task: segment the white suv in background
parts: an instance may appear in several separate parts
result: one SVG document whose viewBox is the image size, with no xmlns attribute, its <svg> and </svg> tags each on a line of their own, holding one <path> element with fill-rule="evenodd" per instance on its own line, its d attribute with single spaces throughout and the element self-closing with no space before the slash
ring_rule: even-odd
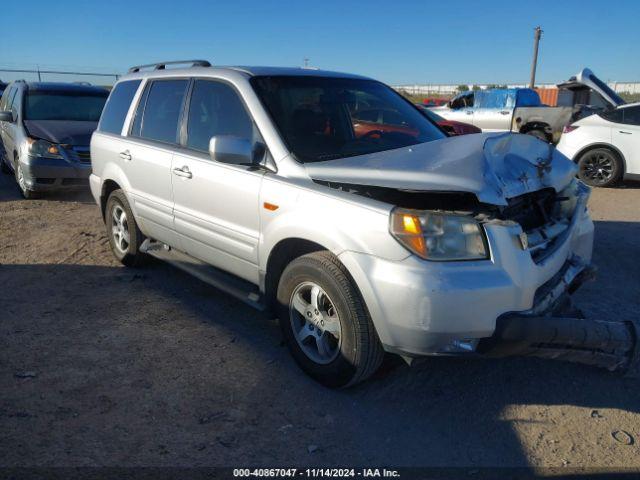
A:
<svg viewBox="0 0 640 480">
<path fill-rule="evenodd" d="M 579 170 L 578 175 L 581 180 L 592 186 L 606 187 L 614 185 L 624 178 L 640 180 L 640 103 L 621 105 L 614 109 L 595 114 L 582 119 L 565 128 L 557 149 L 578 164 Z"/>
<path fill-rule="evenodd" d="M 309 375 L 332 387 L 352 385 L 374 373 L 386 351 L 409 358 L 426 355 L 538 353 L 556 358 L 564 348 L 563 359 L 589 355 L 589 361 L 614 368 L 625 362 L 615 355 L 629 350 L 617 344 L 611 353 L 601 338 L 582 335 L 594 322 L 563 318 L 569 294 L 589 276 L 594 227 L 586 208 L 589 189 L 575 179 L 576 166 L 552 147 L 530 136 L 513 134 L 450 137 L 393 89 L 365 77 L 316 70 L 257 67 L 212 68 L 206 61 L 195 61 L 190 68 L 166 68 L 166 63 L 134 68 L 114 86 L 91 144 L 93 171 L 89 184 L 103 214 L 112 251 L 124 265 L 137 265 L 148 255 L 168 261 L 253 306 L 276 312 L 293 357 Z M 373 107 L 396 112 L 394 125 L 362 122 L 357 113 Z M 610 337 L 623 342 L 631 338 L 624 324 L 612 324 Z"/>
</svg>

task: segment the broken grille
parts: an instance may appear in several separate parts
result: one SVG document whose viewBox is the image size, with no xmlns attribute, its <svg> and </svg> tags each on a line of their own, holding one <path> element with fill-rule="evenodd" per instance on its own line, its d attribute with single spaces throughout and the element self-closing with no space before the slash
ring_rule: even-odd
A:
<svg viewBox="0 0 640 480">
<path fill-rule="evenodd" d="M 558 194 L 551 188 L 529 193 L 510 199 L 507 207 L 502 211 L 502 215 L 505 220 L 511 220 L 519 224 L 526 235 L 526 245 L 522 246 L 527 249 L 536 263 L 540 263 L 557 248 L 568 233 L 576 205 L 577 198 L 576 193 L 576 187 L 574 183 Z"/>
</svg>

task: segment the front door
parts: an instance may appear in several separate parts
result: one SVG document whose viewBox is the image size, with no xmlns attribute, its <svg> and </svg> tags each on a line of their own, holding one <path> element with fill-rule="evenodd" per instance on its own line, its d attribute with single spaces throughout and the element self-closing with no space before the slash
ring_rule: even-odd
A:
<svg viewBox="0 0 640 480">
<path fill-rule="evenodd" d="M 185 150 L 174 155 L 172 165 L 172 179 L 174 203 L 174 223 L 181 249 L 194 257 L 258 284 L 259 197 L 260 189 L 264 173 L 251 167 L 225 164 L 211 160 L 208 152 L 210 139 L 214 136 L 229 135 L 256 141 L 260 136 L 236 90 L 228 84 L 221 81 L 195 79 L 187 111 Z"/>
</svg>

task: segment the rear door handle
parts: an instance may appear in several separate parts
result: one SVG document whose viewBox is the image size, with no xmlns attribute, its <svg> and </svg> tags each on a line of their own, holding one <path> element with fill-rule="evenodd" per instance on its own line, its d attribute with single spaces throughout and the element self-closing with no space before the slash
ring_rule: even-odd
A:
<svg viewBox="0 0 640 480">
<path fill-rule="evenodd" d="M 510 111 L 500 111 L 500 114 L 505 115 L 511 114 L 510 113 Z"/>
<path fill-rule="evenodd" d="M 632 133 L 633 132 L 624 131 L 620 130 L 619 133 L 624 134 L 631 135 Z"/>
<path fill-rule="evenodd" d="M 178 176 L 191 179 L 190 178 L 193 176 L 188 167 L 186 165 L 181 168 L 177 167 L 173 169 L 173 173 Z"/>
<path fill-rule="evenodd" d="M 473 113 L 473 111 L 469 110 L 468 109 L 465 113 L 468 115 L 472 115 Z"/>
<path fill-rule="evenodd" d="M 127 150 L 119 153 L 120 158 L 126 161 L 131 161 L 132 157 L 129 151 Z"/>
</svg>

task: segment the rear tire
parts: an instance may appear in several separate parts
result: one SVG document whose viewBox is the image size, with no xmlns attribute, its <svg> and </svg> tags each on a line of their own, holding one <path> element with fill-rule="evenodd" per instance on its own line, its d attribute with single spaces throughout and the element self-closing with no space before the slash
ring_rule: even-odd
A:
<svg viewBox="0 0 640 480">
<path fill-rule="evenodd" d="M 530 135 L 535 137 L 542 141 L 547 142 L 545 143 L 550 143 L 550 139 L 548 134 L 543 130 L 539 129 L 533 129 L 525 133 L 528 135 Z"/>
<path fill-rule="evenodd" d="M 283 334 L 294 359 L 303 370 L 321 384 L 333 388 L 352 386 L 366 379 L 376 371 L 383 359 L 384 352 L 361 296 L 345 268 L 334 255 L 326 251 L 309 253 L 294 260 L 285 268 L 280 279 L 277 292 L 277 309 Z"/>
<path fill-rule="evenodd" d="M 584 153 L 578 158 L 577 163 L 579 168 L 578 177 L 585 183 L 594 187 L 611 187 L 616 185 L 622 177 L 623 173 L 623 164 L 618 154 L 609 148 L 602 147 L 590 150 Z"/>
<path fill-rule="evenodd" d="M 140 266 L 147 257 L 144 253 L 140 251 L 140 247 L 145 238 L 138 226 L 136 222 L 128 201 L 123 191 L 119 189 L 113 191 L 108 198 L 105 211 L 105 225 L 107 235 L 111 249 L 115 257 L 124 265 L 130 267 Z"/>
</svg>

